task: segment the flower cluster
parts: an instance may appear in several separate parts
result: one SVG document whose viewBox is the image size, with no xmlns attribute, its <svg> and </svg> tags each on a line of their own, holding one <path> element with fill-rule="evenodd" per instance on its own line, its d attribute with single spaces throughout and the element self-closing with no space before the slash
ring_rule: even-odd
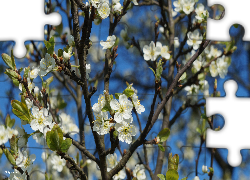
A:
<svg viewBox="0 0 250 180">
<path fill-rule="evenodd" d="M 194 10 L 195 0 L 176 0 L 178 1 L 174 1 L 173 4 L 175 7 L 174 11 L 182 13 L 183 12 L 188 15 L 189 14 Z"/>
<path fill-rule="evenodd" d="M 18 135 L 18 131 L 15 129 L 13 129 L 9 127 L 6 128 L 4 125 L 0 125 L 0 145 L 5 144 L 7 141 L 8 143 L 8 140 L 12 138 L 13 135 Z"/>
<path fill-rule="evenodd" d="M 102 41 L 102 39 L 100 43 L 101 45 L 102 47 L 103 45 L 103 49 L 109 49 L 113 47 L 115 43 L 116 39 L 116 36 L 114 35 L 110 36 L 108 36 L 106 41 Z"/>
<path fill-rule="evenodd" d="M 130 85 L 124 90 L 123 94 L 119 93 L 115 94 L 118 99 L 113 99 L 113 96 L 104 91 L 104 94 L 101 94 L 98 99 L 98 103 L 95 103 L 92 108 L 96 118 L 93 129 L 95 131 L 101 135 L 108 134 L 113 127 L 118 134 L 118 139 L 123 142 L 130 144 L 132 141 L 132 136 L 136 136 L 136 131 L 135 126 L 131 124 L 133 122 L 132 111 L 134 107 L 138 114 L 145 111 L 144 106 L 140 104 L 140 100 L 138 100 L 137 91 Z M 108 119 L 108 111 L 112 117 Z"/>
<path fill-rule="evenodd" d="M 144 58 L 146 61 L 151 60 L 151 61 L 155 61 L 159 55 L 166 59 L 170 59 L 170 52 L 168 46 L 161 46 L 163 45 L 159 42 L 156 43 L 156 46 L 155 44 L 152 40 L 151 43 L 148 45 L 150 46 L 146 45 L 143 47 Z"/>
<path fill-rule="evenodd" d="M 227 75 L 229 65 L 227 61 L 226 60 L 225 55 L 224 55 L 220 58 L 218 58 L 216 62 L 214 61 L 211 63 L 210 68 L 210 73 L 212 77 L 216 77 L 217 75 L 221 76 L 219 77 L 223 79 L 224 77 L 225 79 L 226 73 Z"/>
<path fill-rule="evenodd" d="M 115 152 L 114 154 L 110 154 L 106 156 L 107 168 L 107 170 L 108 172 L 118 164 L 117 158 L 117 154 Z M 125 179 L 126 175 L 125 170 L 123 169 L 120 171 L 115 175 L 113 177 L 114 180 Z"/>
</svg>

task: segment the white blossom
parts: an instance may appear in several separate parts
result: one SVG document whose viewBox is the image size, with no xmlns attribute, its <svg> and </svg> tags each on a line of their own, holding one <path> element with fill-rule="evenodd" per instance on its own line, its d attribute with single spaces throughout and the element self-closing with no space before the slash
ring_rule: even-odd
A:
<svg viewBox="0 0 250 180">
<path fill-rule="evenodd" d="M 175 7 L 174 11 L 178 12 L 182 11 L 183 2 L 182 1 L 184 0 L 176 0 L 178 1 L 174 1 L 173 4 Z"/>
<path fill-rule="evenodd" d="M 13 135 L 17 136 L 18 135 L 18 131 L 15 129 L 13 129 L 9 127 L 7 127 L 6 130 L 6 137 L 7 135 L 8 139 L 11 139 Z"/>
<path fill-rule="evenodd" d="M 145 45 L 143 48 L 144 58 L 146 61 L 150 60 L 155 61 L 157 57 L 157 56 L 161 54 L 161 47 L 157 46 L 155 46 L 155 44 L 152 40 L 151 42 L 148 47 L 148 45 Z"/>
<path fill-rule="evenodd" d="M 99 114 L 95 113 L 96 120 L 94 122 L 93 131 L 95 131 L 100 135 L 108 134 L 110 130 L 110 129 L 114 124 L 115 123 L 110 123 L 108 117 L 108 113 L 106 112 L 102 112 L 98 113 Z"/>
<path fill-rule="evenodd" d="M 135 136 L 136 134 L 136 130 L 134 125 L 130 125 L 130 124 L 124 121 L 125 122 L 120 123 L 116 123 L 115 128 L 118 132 L 119 133 L 118 135 L 118 139 L 123 142 L 127 142 L 125 143 L 130 144 L 132 141 L 132 136 Z"/>
<path fill-rule="evenodd" d="M 182 9 L 184 13 L 188 15 L 189 14 L 194 10 L 194 4 L 195 4 L 194 0 L 183 0 Z"/>
<path fill-rule="evenodd" d="M 31 79 L 34 79 L 38 76 L 40 69 L 36 67 L 32 67 L 34 68 L 30 71 L 29 76 Z"/>
<path fill-rule="evenodd" d="M 207 166 L 203 165 L 202 167 L 202 171 L 205 173 L 207 173 L 208 169 L 207 170 Z"/>
<path fill-rule="evenodd" d="M 108 154 L 106 157 L 107 167 L 110 168 L 114 168 L 117 164 L 118 163 L 117 158 L 117 154 L 115 153 L 113 154 Z"/>
<path fill-rule="evenodd" d="M 63 52 L 63 59 L 64 61 L 68 61 L 69 60 L 71 56 L 70 53 L 68 53 L 64 51 Z"/>
<path fill-rule="evenodd" d="M 195 176 L 193 180 L 200 180 L 198 176 Z"/>
<path fill-rule="evenodd" d="M 100 5 L 100 0 L 90 0 L 91 5 L 95 7 L 96 8 L 98 8 L 99 3 Z"/>
<path fill-rule="evenodd" d="M 102 47 L 103 45 L 103 49 L 107 49 L 112 48 L 115 43 L 116 39 L 116 36 L 114 35 L 110 36 L 108 36 L 106 41 L 105 42 L 101 40 L 100 44 L 101 44 Z"/>
<path fill-rule="evenodd" d="M 156 47 L 160 47 L 161 49 L 161 56 L 166 59 L 170 59 L 169 49 L 168 46 L 161 46 L 163 45 L 159 42 L 157 42 L 156 45 Z"/>
<path fill-rule="evenodd" d="M 228 71 L 228 67 L 229 67 L 227 62 L 225 60 L 225 55 L 224 55 L 220 58 L 218 58 L 216 64 L 217 62 L 217 68 L 220 78 L 223 78 L 221 79 L 225 78 L 225 75 L 226 77 Z"/>
<path fill-rule="evenodd" d="M 199 81 L 199 83 L 202 87 L 204 96 L 209 96 L 209 84 L 207 80 L 203 80 Z"/>
<path fill-rule="evenodd" d="M 54 155 L 53 154 L 51 158 L 50 156 L 51 160 L 52 168 L 53 169 L 57 171 L 60 172 L 64 169 L 63 168 L 66 164 L 66 163 L 65 159 L 63 159 L 59 156 L 55 154 Z"/>
<path fill-rule="evenodd" d="M 95 103 L 92 108 L 94 113 L 100 113 L 106 102 L 105 99 L 105 95 L 101 94 L 100 94 L 98 99 L 98 103 Z"/>
<path fill-rule="evenodd" d="M 0 145 L 5 144 L 8 140 L 8 136 L 6 136 L 6 130 L 4 126 L 5 125 L 0 125 Z"/>
<path fill-rule="evenodd" d="M 144 106 L 140 104 L 140 100 L 138 100 L 138 96 L 135 94 L 132 95 L 132 100 L 134 105 L 137 112 L 137 113 L 142 114 L 140 113 L 145 111 L 145 110 Z"/>
<path fill-rule="evenodd" d="M 39 108 L 35 106 L 35 107 L 32 108 L 32 113 L 34 117 L 35 118 L 31 121 L 30 125 L 31 127 L 34 131 L 38 130 L 43 133 L 44 129 L 44 127 L 51 124 L 52 122 L 52 118 L 51 114 L 48 114 L 48 110 L 44 108 L 40 110 L 39 109 Z"/>
<path fill-rule="evenodd" d="M 214 61 L 213 61 L 210 66 L 209 68 L 211 76 L 214 77 L 216 77 L 218 74 L 217 66 Z"/>
<path fill-rule="evenodd" d="M 210 47 L 210 51 L 207 47 L 205 50 L 205 52 L 208 58 L 210 58 L 215 57 L 213 58 L 221 56 L 222 52 L 223 51 L 219 50 L 212 45 Z"/>
<path fill-rule="evenodd" d="M 146 178 L 145 168 L 143 164 L 137 164 L 135 167 L 134 171 L 133 169 L 133 176 L 137 178 L 139 180 L 145 180 Z"/>
<path fill-rule="evenodd" d="M 116 5 L 114 7 L 114 11 L 116 11 L 121 12 L 122 8 L 122 7 L 120 3 L 116 3 Z"/>
<path fill-rule="evenodd" d="M 28 108 L 29 109 L 31 109 L 33 106 L 33 101 L 32 101 L 28 98 L 26 98 L 25 101 Z"/>
<path fill-rule="evenodd" d="M 113 99 L 110 101 L 110 105 L 113 110 L 116 110 L 116 112 L 114 116 L 114 120 L 118 123 L 122 122 L 123 119 L 128 119 L 132 116 L 132 112 L 131 112 L 133 108 L 133 106 L 132 102 L 128 100 L 127 96 L 124 94 L 123 94 L 119 96 L 119 102 L 115 99 Z"/>
<path fill-rule="evenodd" d="M 204 5 L 200 3 L 196 6 L 198 7 L 195 9 L 196 14 L 195 18 L 198 20 L 203 21 L 205 17 L 208 17 L 209 15 L 208 11 L 204 10 Z"/>
<path fill-rule="evenodd" d="M 189 46 L 193 46 L 193 49 L 196 50 L 200 47 L 199 46 L 202 42 L 202 36 L 200 36 L 200 34 L 198 30 L 197 29 L 193 32 L 188 32 L 187 36 L 188 35 L 187 45 L 188 44 Z"/>
<path fill-rule="evenodd" d="M 108 17 L 110 13 L 110 9 L 108 3 L 105 2 L 105 3 L 100 4 L 100 5 L 97 10 L 102 19 L 104 19 Z"/>
<path fill-rule="evenodd" d="M 40 60 L 40 75 L 43 76 L 47 75 L 47 73 L 49 73 L 55 66 L 55 60 L 54 58 L 49 55 L 51 54 L 46 53 L 45 58 L 42 58 L 41 62 Z"/>
<path fill-rule="evenodd" d="M 180 43 L 179 44 L 179 39 L 180 38 L 176 37 L 174 39 L 174 47 L 177 48 L 179 47 Z"/>
<path fill-rule="evenodd" d="M 35 162 L 36 157 L 36 156 L 37 155 L 33 154 L 29 156 L 25 150 L 22 150 L 22 153 L 19 148 L 18 152 L 18 156 L 16 160 L 16 164 L 17 166 L 22 168 L 22 170 L 26 171 L 26 169 L 28 173 L 31 172 L 33 165 L 34 160 Z"/>
</svg>

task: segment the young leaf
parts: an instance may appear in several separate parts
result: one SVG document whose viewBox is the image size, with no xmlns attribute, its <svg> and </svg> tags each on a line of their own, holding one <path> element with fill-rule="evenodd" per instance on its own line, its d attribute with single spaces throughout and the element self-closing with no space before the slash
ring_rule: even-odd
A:
<svg viewBox="0 0 250 180">
<path fill-rule="evenodd" d="M 167 128 L 163 128 L 165 129 L 161 130 L 157 136 L 160 138 L 160 142 L 163 142 L 167 140 L 170 134 L 170 130 Z"/>
<path fill-rule="evenodd" d="M 169 153 L 168 164 L 168 169 L 172 169 L 177 171 L 178 170 L 179 160 L 179 156 L 180 155 L 176 154 L 172 157 L 172 153 Z"/>
<path fill-rule="evenodd" d="M 2 53 L 2 58 L 6 65 L 12 69 L 13 70 L 15 70 L 16 65 L 15 64 L 15 60 L 11 58 L 8 54 L 4 53 Z"/>
<path fill-rule="evenodd" d="M 159 148 L 162 152 L 165 152 L 165 148 L 160 144 L 157 144 Z"/>
<path fill-rule="evenodd" d="M 5 124 L 7 128 L 8 127 L 12 128 L 13 127 L 15 123 L 15 119 L 11 119 L 9 114 L 8 113 L 5 120 Z"/>
<path fill-rule="evenodd" d="M 15 115 L 21 119 L 28 122 L 29 124 L 31 120 L 31 119 L 29 111 L 26 105 L 26 104 L 23 103 L 18 101 L 19 100 L 12 100 L 11 103 L 12 108 L 13 108 L 12 110 Z"/>
<path fill-rule="evenodd" d="M 53 151 L 59 151 L 63 141 L 63 133 L 59 126 L 58 125 L 54 125 L 54 126 L 51 131 L 48 131 L 46 135 L 46 139 L 48 147 Z"/>
<path fill-rule="evenodd" d="M 30 67 L 26 67 L 28 68 L 25 68 L 24 75 L 25 78 L 28 78 L 29 70 L 30 72 Z"/>
<path fill-rule="evenodd" d="M 63 51 L 64 50 L 60 49 L 58 51 L 58 57 L 62 57 L 63 55 Z"/>
<path fill-rule="evenodd" d="M 134 94 L 134 90 L 127 88 L 122 92 L 128 97 L 130 97 Z"/>
<path fill-rule="evenodd" d="M 63 139 L 62 145 L 61 143 L 60 151 L 64 153 L 66 153 L 70 147 L 72 143 L 72 139 L 68 138 L 67 137 L 64 141 Z"/>
<path fill-rule="evenodd" d="M 163 174 L 159 174 L 157 175 L 160 179 L 161 180 L 166 180 L 166 178 Z"/>
<path fill-rule="evenodd" d="M 14 165 L 16 164 L 15 159 L 11 153 L 9 152 L 7 148 L 6 148 L 4 149 L 3 150 L 3 151 L 6 157 L 11 164 Z"/>
<path fill-rule="evenodd" d="M 166 179 L 169 180 L 178 180 L 179 178 L 178 172 L 176 170 L 170 169 L 169 169 L 166 174 Z"/>
</svg>

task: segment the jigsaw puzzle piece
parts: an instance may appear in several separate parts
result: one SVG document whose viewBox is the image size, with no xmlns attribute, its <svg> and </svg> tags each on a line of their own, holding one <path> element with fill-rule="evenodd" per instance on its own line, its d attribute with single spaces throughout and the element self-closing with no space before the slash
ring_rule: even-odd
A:
<svg viewBox="0 0 250 180">
<path fill-rule="evenodd" d="M 40 2 L 35 2 L 31 0 L 26 0 L 21 2 L 14 0 L 9 1 L 2 1 L 2 6 L 4 7 L 1 12 L 1 16 L 4 17 L 8 16 L 8 18 L 2 18 L 1 23 L 8 27 L 1 30 L 1 35 L 0 39 L 3 41 L 14 40 L 15 42 L 14 51 L 14 55 L 19 58 L 25 57 L 26 52 L 26 48 L 25 50 L 24 42 L 28 40 L 44 40 L 44 24 L 59 24 L 61 18 L 59 14 L 53 13 L 49 15 L 45 15 L 44 10 L 44 0 L 40 0 Z M 10 13 L 9 8 L 11 8 L 13 13 L 15 11 L 18 16 L 14 16 Z M 29 6 L 23 6 L 23 4 L 27 4 Z M 16 27 L 20 27 L 17 32 Z M 27 23 L 28 20 L 31 23 Z M 36 20 L 39 19 L 39 21 Z"/>
<path fill-rule="evenodd" d="M 236 23 L 241 25 L 246 28 L 245 29 L 243 38 L 244 41 L 248 41 L 250 40 L 250 36 L 248 32 L 248 30 L 250 27 L 247 22 L 248 22 L 247 18 L 248 17 L 243 14 L 247 9 L 248 8 L 244 6 L 240 6 L 246 2 L 244 0 L 240 0 L 239 2 L 235 4 L 236 3 L 232 0 L 227 1 L 219 0 L 209 0 L 208 2 L 208 6 L 211 6 L 215 4 L 219 4 L 224 7 L 225 11 L 225 13 L 222 19 L 220 20 L 216 20 L 208 18 L 207 21 L 207 31 L 206 38 L 210 40 L 223 41 L 230 41 L 229 29 Z"/>
</svg>

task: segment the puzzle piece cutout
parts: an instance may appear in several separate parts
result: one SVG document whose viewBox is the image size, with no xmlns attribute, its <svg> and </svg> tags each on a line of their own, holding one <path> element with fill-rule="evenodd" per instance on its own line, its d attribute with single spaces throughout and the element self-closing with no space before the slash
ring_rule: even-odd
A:
<svg viewBox="0 0 250 180">
<path fill-rule="evenodd" d="M 14 49 L 14 55 L 19 58 L 23 58 L 26 53 L 26 50 L 24 44 L 25 41 L 30 40 L 44 40 L 44 24 L 53 24 L 58 25 L 60 21 L 60 15 L 54 13 L 49 15 L 45 15 L 44 10 L 44 0 L 34 1 L 30 0 L 26 0 L 22 1 L 14 0 L 5 1 L 1 1 L 2 7 L 0 14 L 1 18 L 2 16 L 1 23 L 7 28 L 2 28 L 0 32 L 1 36 L 0 37 L 1 41 L 15 40 L 16 43 Z"/>
<path fill-rule="evenodd" d="M 247 108 L 250 104 L 249 99 L 245 98 L 239 98 L 235 96 L 237 89 L 237 85 L 235 81 L 232 80 L 225 82 L 224 88 L 226 91 L 226 98 L 219 98 L 209 97 L 206 99 L 207 107 L 206 112 L 208 117 L 214 114 L 219 113 L 225 118 L 225 124 L 223 129 L 217 132 L 215 132 L 209 129 L 207 131 L 207 141 L 206 143 L 207 147 L 214 148 L 214 147 L 219 148 L 228 148 L 228 161 L 230 165 L 235 166 L 239 166 L 241 162 L 242 158 L 240 152 L 241 149 L 249 149 L 250 147 L 244 140 L 240 140 L 237 138 L 247 137 L 248 133 L 248 129 L 249 121 L 247 120 L 248 112 Z M 231 133 L 236 131 L 234 130 L 241 130 L 236 133 Z M 237 107 L 241 108 L 237 111 Z M 236 114 L 235 112 L 240 112 Z M 237 119 L 237 124 L 236 122 Z"/>
<path fill-rule="evenodd" d="M 218 4 L 222 5 L 225 9 L 225 13 L 224 17 L 220 20 L 216 20 L 208 18 L 207 21 L 207 31 L 206 38 L 210 40 L 223 41 L 230 41 L 229 32 L 230 27 L 235 24 L 239 24 L 246 28 L 245 29 L 243 39 L 245 41 L 250 41 L 250 31 L 249 33 L 250 26 L 248 22 L 248 17 L 244 13 L 248 11 L 248 7 L 243 5 L 243 4 L 248 2 L 245 0 L 236 1 L 238 2 L 236 4 L 234 0 L 208 0 L 208 6 L 212 6 L 213 5 Z"/>
</svg>

